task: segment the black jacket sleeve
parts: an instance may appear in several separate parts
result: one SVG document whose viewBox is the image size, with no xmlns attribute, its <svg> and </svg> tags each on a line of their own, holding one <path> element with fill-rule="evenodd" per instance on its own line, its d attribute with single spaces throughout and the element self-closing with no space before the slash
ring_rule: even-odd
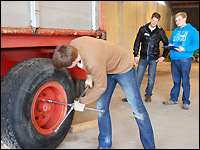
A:
<svg viewBox="0 0 200 150">
<path fill-rule="evenodd" d="M 136 39 L 134 45 L 133 51 L 134 57 L 137 57 L 139 51 L 140 43 L 142 39 L 142 28 L 144 27 L 140 27 L 140 28 L 136 37 Z"/>
<path fill-rule="evenodd" d="M 169 44 L 168 39 L 166 35 L 164 30 L 162 28 L 161 30 L 161 41 L 163 42 L 164 46 L 167 46 Z M 167 54 L 168 56 L 169 50 L 169 49 L 164 49 L 162 57 L 166 58 Z"/>
</svg>

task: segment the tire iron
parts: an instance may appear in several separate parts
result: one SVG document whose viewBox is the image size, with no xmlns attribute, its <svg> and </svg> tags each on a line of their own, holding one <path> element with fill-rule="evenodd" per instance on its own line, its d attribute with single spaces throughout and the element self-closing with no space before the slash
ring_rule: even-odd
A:
<svg viewBox="0 0 200 150">
<path fill-rule="evenodd" d="M 51 103 L 55 103 L 69 106 L 71 107 L 67 114 L 66 115 L 63 119 L 58 126 L 58 128 L 57 126 L 55 130 L 54 128 L 54 133 L 56 133 L 60 127 L 69 115 L 74 108 L 74 103 L 70 104 L 60 102 L 51 100 L 46 100 Z M 95 109 L 91 108 L 85 107 L 85 109 L 97 111 L 103 113 L 106 111 L 104 110 Z M 85 90 L 83 92 L 79 97 L 77 101 L 81 100 L 80 99 L 85 93 L 89 87 L 88 85 Z"/>
</svg>

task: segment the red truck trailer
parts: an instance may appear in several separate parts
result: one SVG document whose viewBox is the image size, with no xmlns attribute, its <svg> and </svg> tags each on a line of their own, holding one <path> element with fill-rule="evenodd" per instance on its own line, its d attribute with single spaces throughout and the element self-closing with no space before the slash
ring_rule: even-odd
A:
<svg viewBox="0 0 200 150">
<path fill-rule="evenodd" d="M 74 115 L 74 111 L 69 115 L 57 132 L 54 132 L 61 122 L 70 108 L 64 105 L 50 103 L 46 100 L 52 100 L 65 103 L 72 103 L 81 94 L 85 87 L 85 82 L 87 73 L 76 66 L 71 69 L 58 70 L 54 68 L 51 61 L 52 55 L 57 45 L 62 44 L 69 44 L 71 40 L 81 36 L 90 36 L 96 38 L 106 39 L 105 24 L 105 19 L 103 13 L 103 2 L 97 1 L 2 1 L 1 4 L 1 78 L 1 141 L 10 148 L 45 149 L 49 149 L 56 148 L 63 140 L 67 134 L 71 126 Z"/>
</svg>

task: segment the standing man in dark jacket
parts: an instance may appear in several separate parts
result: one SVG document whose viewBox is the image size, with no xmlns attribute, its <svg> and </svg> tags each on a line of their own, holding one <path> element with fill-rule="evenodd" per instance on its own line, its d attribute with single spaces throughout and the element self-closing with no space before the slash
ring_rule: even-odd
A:
<svg viewBox="0 0 200 150">
<path fill-rule="evenodd" d="M 143 77 L 148 64 L 148 83 L 145 92 L 146 92 L 145 97 L 146 97 L 145 102 L 151 102 L 152 91 L 154 86 L 155 81 L 155 77 L 157 65 L 158 62 L 163 62 L 163 61 L 166 57 L 168 55 L 169 51 L 168 49 L 164 49 L 164 51 L 161 57 L 159 57 L 160 53 L 159 46 L 160 41 L 162 41 L 164 45 L 164 46 L 168 45 L 168 39 L 166 36 L 165 32 L 162 28 L 157 25 L 160 19 L 160 14 L 156 12 L 154 12 L 151 18 L 151 22 L 141 27 L 140 28 L 135 41 L 134 46 L 134 53 L 133 51 L 135 61 L 138 65 L 137 71 L 137 75 L 139 86 L 140 88 Z M 138 56 L 140 45 L 141 42 L 140 56 L 140 60 Z M 127 101 L 127 99 L 125 98 L 121 100 L 123 101 Z"/>
</svg>

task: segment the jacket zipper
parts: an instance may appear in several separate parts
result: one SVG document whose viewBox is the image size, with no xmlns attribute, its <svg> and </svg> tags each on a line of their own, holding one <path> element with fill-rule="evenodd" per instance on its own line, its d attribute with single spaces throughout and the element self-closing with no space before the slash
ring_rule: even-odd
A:
<svg viewBox="0 0 200 150">
<path fill-rule="evenodd" d="M 148 42 L 148 46 L 147 53 L 147 61 L 149 58 L 149 48 L 150 42 Z"/>
<path fill-rule="evenodd" d="M 147 56 L 147 60 L 149 60 L 149 50 L 150 42 L 151 39 L 149 38 L 151 38 L 155 35 L 155 32 L 152 36 L 152 37 L 148 38 L 150 39 L 149 41 L 148 39 L 148 43 Z M 145 29 L 149 34 L 150 36 L 150 34 L 146 29 L 145 27 Z M 157 30 L 157 32 L 158 32 L 158 31 Z"/>
<path fill-rule="evenodd" d="M 149 50 L 150 40 L 148 40 L 148 44 L 147 53 L 147 61 L 149 58 L 148 53 L 149 55 Z M 150 34 L 146 29 L 145 27 L 146 32 L 148 32 L 149 36 Z M 150 38 L 149 37 L 149 39 L 150 39 Z"/>
</svg>

